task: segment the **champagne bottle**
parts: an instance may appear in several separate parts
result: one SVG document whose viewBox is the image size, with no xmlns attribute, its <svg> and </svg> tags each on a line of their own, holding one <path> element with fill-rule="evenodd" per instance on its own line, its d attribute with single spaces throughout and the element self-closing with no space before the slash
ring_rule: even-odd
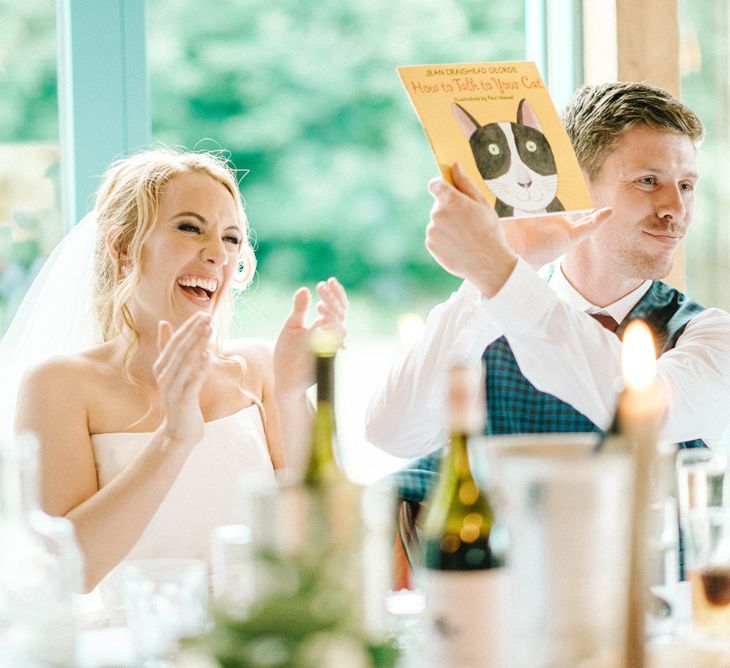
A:
<svg viewBox="0 0 730 668">
<path fill-rule="evenodd" d="M 422 578 L 426 601 L 429 653 L 433 666 L 458 666 L 466 668 L 507 666 L 507 620 L 509 616 L 506 571 L 501 547 L 495 533 L 495 514 L 486 492 L 478 487 L 471 472 L 468 454 L 468 442 L 477 425 L 475 388 L 479 385 L 472 369 L 457 365 L 449 373 L 448 410 L 451 438 L 442 461 L 439 481 L 429 501 L 424 527 L 425 554 Z"/>
</svg>

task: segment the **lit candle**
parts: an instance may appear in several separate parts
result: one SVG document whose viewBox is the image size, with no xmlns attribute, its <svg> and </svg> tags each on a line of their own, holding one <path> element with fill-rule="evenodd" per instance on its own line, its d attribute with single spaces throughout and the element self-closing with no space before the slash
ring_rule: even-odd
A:
<svg viewBox="0 0 730 668">
<path fill-rule="evenodd" d="M 644 650 L 644 622 L 646 595 L 646 539 L 649 498 L 649 479 L 652 463 L 656 455 L 658 429 L 665 409 L 665 401 L 656 379 L 656 355 L 652 334 L 644 322 L 636 320 L 626 328 L 623 340 L 622 368 L 624 383 L 624 390 L 620 397 L 618 410 L 621 429 L 631 449 L 634 462 L 633 499 L 631 517 L 629 590 L 625 665 L 634 668 L 641 668 L 645 665 Z"/>
<path fill-rule="evenodd" d="M 624 388 L 619 405 L 619 413 L 625 429 L 632 431 L 635 435 L 639 432 L 651 434 L 654 439 L 664 408 L 664 400 L 656 380 L 656 354 L 652 333 L 643 321 L 635 320 L 627 327 L 623 338 L 622 369 Z"/>
</svg>

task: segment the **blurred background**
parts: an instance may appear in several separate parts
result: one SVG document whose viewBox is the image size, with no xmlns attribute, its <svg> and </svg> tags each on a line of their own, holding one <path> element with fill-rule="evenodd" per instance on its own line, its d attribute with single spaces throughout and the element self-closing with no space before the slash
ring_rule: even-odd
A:
<svg viewBox="0 0 730 668">
<path fill-rule="evenodd" d="M 430 148 L 394 70 L 397 65 L 536 59 L 559 109 L 582 79 L 582 48 L 574 48 L 565 68 L 548 67 L 547 55 L 571 40 L 577 45 L 583 4 L 575 0 L 557 3 L 546 0 L 319 0 L 233 1 L 202 4 L 195 0 L 58 0 L 0 0 L 0 333 L 7 327 L 31 280 L 62 235 L 90 207 L 92 187 L 72 208 L 65 204 L 60 165 L 65 152 L 78 156 L 61 137 L 65 120 L 64 100 L 76 93 L 59 85 L 58 71 L 68 33 L 98 30 L 104 23 L 85 22 L 78 17 L 83 4 L 102 12 L 138 8 L 145 18 L 136 28 L 143 59 L 139 101 L 150 142 L 191 148 L 228 150 L 235 167 L 248 172 L 241 182 L 259 258 L 257 281 L 238 300 L 235 334 L 273 339 L 288 311 L 293 290 L 335 274 L 351 296 L 350 338 L 339 367 L 340 423 L 351 469 L 356 478 L 371 479 L 400 463 L 366 445 L 362 433 L 362 413 L 370 392 L 418 330 L 430 307 L 446 298 L 458 283 L 435 265 L 424 248 L 423 236 L 431 201 L 425 186 L 437 170 Z M 730 190 L 726 185 L 729 124 L 728 43 L 730 0 L 679 1 L 681 97 L 701 115 L 709 134 L 700 155 L 701 183 L 694 227 L 686 247 L 688 292 L 702 303 L 730 308 L 730 230 L 726 220 Z M 92 113 L 99 106 L 99 127 L 104 128 L 103 91 L 90 91 L 83 102 Z M 74 141 L 95 145 L 94 124 L 76 130 Z M 550 10 L 572 23 L 550 28 Z"/>
</svg>

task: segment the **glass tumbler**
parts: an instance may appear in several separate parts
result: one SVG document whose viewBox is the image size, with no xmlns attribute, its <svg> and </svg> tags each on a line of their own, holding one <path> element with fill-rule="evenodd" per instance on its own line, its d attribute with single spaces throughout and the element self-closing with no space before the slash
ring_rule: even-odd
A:
<svg viewBox="0 0 730 668">
<path fill-rule="evenodd" d="M 204 631 L 207 620 L 207 599 L 208 589 L 206 564 L 201 559 L 158 559 L 130 561 L 122 565 L 120 574 L 126 618 L 140 662 L 146 667 L 171 666 L 171 658 L 177 650 L 180 638 L 194 636 Z"/>
</svg>

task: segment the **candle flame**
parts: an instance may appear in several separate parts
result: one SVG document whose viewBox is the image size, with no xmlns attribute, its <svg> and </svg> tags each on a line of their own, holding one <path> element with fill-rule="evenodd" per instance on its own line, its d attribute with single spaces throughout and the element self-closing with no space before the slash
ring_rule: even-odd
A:
<svg viewBox="0 0 730 668">
<path fill-rule="evenodd" d="M 622 362 L 622 370 L 625 387 L 631 390 L 644 390 L 653 386 L 656 376 L 656 355 L 653 337 L 646 323 L 640 320 L 635 320 L 627 326 L 623 339 Z"/>
</svg>

